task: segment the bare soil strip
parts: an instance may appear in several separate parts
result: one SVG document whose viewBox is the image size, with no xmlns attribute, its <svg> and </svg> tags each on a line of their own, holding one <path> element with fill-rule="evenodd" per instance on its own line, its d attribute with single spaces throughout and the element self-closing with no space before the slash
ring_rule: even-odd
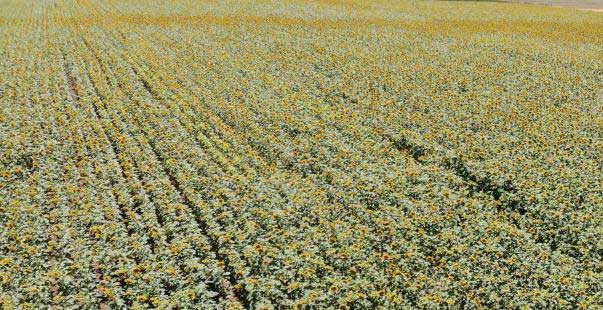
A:
<svg viewBox="0 0 603 310">
<path fill-rule="evenodd" d="M 564 8 L 571 8 L 586 11 L 603 12 L 603 0 L 591 0 L 587 1 L 573 0 L 518 0 L 511 0 L 507 2 L 533 4 Z"/>
</svg>

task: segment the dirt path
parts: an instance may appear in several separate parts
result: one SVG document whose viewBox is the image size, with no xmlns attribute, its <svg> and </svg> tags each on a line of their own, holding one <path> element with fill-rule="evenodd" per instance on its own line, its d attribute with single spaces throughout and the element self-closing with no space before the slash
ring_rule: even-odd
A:
<svg viewBox="0 0 603 310">
<path fill-rule="evenodd" d="M 558 7 L 573 8 L 590 11 L 603 12 L 603 0 L 549 0 L 510 0 L 509 2 L 527 3 L 534 4 L 552 6 Z"/>
</svg>

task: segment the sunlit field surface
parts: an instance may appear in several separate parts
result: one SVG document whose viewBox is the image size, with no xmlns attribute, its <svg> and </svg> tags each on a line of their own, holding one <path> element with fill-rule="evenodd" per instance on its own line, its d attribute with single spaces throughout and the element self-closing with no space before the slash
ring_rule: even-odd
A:
<svg viewBox="0 0 603 310">
<path fill-rule="evenodd" d="M 603 13 L 495 2 L 319 1 L 179 1 L 0 0 L 0 308 L 9 309 L 417 309 L 595 309 L 603 306 Z"/>
</svg>

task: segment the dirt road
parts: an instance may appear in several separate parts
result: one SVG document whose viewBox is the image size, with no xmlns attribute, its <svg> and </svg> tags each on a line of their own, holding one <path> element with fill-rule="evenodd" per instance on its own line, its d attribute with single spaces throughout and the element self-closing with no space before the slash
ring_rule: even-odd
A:
<svg viewBox="0 0 603 310">
<path fill-rule="evenodd" d="M 585 10 L 589 10 L 594 11 L 603 12 L 603 0 L 523 0 L 517 1 L 513 0 L 509 2 L 529 3 L 542 5 L 562 7 L 575 8 Z"/>
</svg>

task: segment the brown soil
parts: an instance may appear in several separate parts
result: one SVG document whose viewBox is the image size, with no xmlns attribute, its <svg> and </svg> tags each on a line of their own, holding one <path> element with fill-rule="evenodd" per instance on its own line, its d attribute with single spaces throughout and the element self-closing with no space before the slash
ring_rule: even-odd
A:
<svg viewBox="0 0 603 310">
<path fill-rule="evenodd" d="M 603 12 L 603 0 L 511 0 L 508 2 L 517 2 L 534 4 L 552 6 L 559 7 L 574 8 L 582 10 L 594 11 L 599 12 Z"/>
</svg>

